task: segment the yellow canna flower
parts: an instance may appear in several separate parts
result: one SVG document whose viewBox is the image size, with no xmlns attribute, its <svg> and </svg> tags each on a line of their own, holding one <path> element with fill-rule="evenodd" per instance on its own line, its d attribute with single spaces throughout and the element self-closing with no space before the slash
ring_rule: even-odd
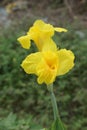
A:
<svg viewBox="0 0 87 130">
<path fill-rule="evenodd" d="M 34 24 L 29 30 L 27 33 L 27 35 L 19 37 L 18 40 L 22 46 L 23 48 L 28 49 L 30 48 L 30 41 L 33 40 L 34 41 L 36 45 L 40 52 L 41 51 L 42 51 L 44 46 L 47 44 L 49 44 L 50 42 L 51 41 L 51 44 L 54 44 L 52 40 L 53 39 L 51 39 L 54 34 L 55 31 L 60 32 L 66 32 L 68 31 L 64 28 L 56 27 L 54 27 L 50 24 L 48 24 L 44 22 L 41 20 L 36 20 Z M 46 40 L 49 41 L 49 42 L 46 42 Z"/>
<path fill-rule="evenodd" d="M 55 51 L 54 52 L 50 50 L 39 52 L 33 53 L 27 56 L 24 61 L 23 61 L 21 65 L 25 72 L 29 74 L 34 74 L 38 76 L 37 80 L 39 84 L 46 83 L 47 85 L 53 83 L 55 80 L 56 76 L 62 75 L 67 73 L 70 69 L 71 70 L 74 65 L 74 53 L 73 55 L 72 51 L 64 49 L 59 50 Z"/>
</svg>

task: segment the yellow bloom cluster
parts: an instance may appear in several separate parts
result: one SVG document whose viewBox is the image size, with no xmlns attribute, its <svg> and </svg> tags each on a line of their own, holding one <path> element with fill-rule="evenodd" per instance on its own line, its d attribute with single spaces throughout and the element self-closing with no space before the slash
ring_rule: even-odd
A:
<svg viewBox="0 0 87 130">
<path fill-rule="evenodd" d="M 53 36 L 55 31 L 60 32 L 67 32 L 67 30 L 63 28 L 54 27 L 51 25 L 46 23 L 41 20 L 36 20 L 36 21 L 32 27 L 30 29 L 25 36 L 22 36 L 18 38 L 18 40 L 21 44 L 23 48 L 29 49 L 30 48 L 30 44 L 31 40 L 33 40 L 39 51 L 35 53 L 32 53 L 25 58 L 21 65 L 25 72 L 29 74 L 34 74 L 38 76 L 37 80 L 39 84 L 46 83 L 47 85 L 53 83 L 55 80 L 56 76 L 62 75 L 68 72 L 74 65 L 74 55 L 71 50 L 62 49 L 58 50 L 58 49 L 55 42 L 52 40 L 52 36 Z"/>
</svg>

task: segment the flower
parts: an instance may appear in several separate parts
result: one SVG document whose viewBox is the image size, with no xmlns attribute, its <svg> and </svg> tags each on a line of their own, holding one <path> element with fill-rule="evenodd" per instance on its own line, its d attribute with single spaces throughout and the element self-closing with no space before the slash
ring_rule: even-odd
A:
<svg viewBox="0 0 87 130">
<path fill-rule="evenodd" d="M 58 76 L 63 75 L 67 73 L 70 69 L 71 70 L 74 65 L 74 53 L 73 55 L 72 51 L 64 49 L 61 49 L 53 52 L 52 50 L 33 53 L 27 56 L 24 60 L 21 65 L 25 72 L 29 74 L 34 74 L 38 76 L 37 80 L 39 84 L 40 84 L 44 83 L 48 85 L 49 84 L 53 83 L 55 80 L 57 75 Z"/>
<path fill-rule="evenodd" d="M 31 40 L 33 40 L 37 47 L 39 51 L 40 52 L 32 53 L 25 58 L 22 63 L 21 66 L 24 70 L 26 73 L 30 74 L 34 74 L 38 77 L 37 80 L 39 84 L 45 83 L 46 85 L 50 84 L 54 82 L 57 76 L 63 75 L 67 73 L 67 72 L 73 68 L 74 64 L 74 58 L 75 58 L 73 53 L 72 52 L 72 51 L 64 49 L 58 49 L 55 42 L 53 41 L 52 36 L 53 36 L 55 31 L 60 32 L 66 32 L 67 30 L 63 28 L 54 27 L 50 24 L 48 24 L 44 22 L 41 20 L 37 20 L 27 33 L 27 35 L 23 36 L 18 38 L 18 40 L 21 44 L 23 48 L 29 49 L 31 44 L 30 45 Z"/>
<path fill-rule="evenodd" d="M 19 37 L 18 40 L 22 46 L 23 48 L 28 49 L 29 49 L 31 44 L 31 40 L 33 40 L 34 41 L 36 45 L 40 52 L 41 51 L 42 51 L 44 45 L 45 45 L 50 42 L 45 42 L 47 41 L 51 41 L 51 44 L 54 44 L 52 39 L 51 39 L 54 34 L 55 31 L 60 32 L 66 32 L 68 31 L 64 28 L 56 27 L 54 27 L 50 24 L 48 24 L 44 22 L 41 20 L 36 20 L 34 24 L 29 30 L 27 33 L 27 35 Z"/>
</svg>

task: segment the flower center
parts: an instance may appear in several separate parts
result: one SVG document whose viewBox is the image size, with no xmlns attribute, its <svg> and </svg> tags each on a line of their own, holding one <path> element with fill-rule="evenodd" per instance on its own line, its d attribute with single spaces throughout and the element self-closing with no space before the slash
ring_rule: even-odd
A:
<svg viewBox="0 0 87 130">
<path fill-rule="evenodd" d="M 43 52 L 44 58 L 47 65 L 50 69 L 55 70 L 57 68 L 58 60 L 57 54 L 53 52 L 49 51 L 45 52 Z"/>
</svg>

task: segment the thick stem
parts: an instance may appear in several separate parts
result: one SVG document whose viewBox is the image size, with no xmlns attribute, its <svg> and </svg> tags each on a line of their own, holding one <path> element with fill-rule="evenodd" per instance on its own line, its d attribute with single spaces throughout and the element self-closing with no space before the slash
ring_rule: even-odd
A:
<svg viewBox="0 0 87 130">
<path fill-rule="evenodd" d="M 48 86 L 47 87 L 50 93 L 51 97 L 52 104 L 53 108 L 54 118 L 54 120 L 59 119 L 60 120 L 59 112 L 58 111 L 56 99 L 53 91 L 53 84 L 51 84 Z"/>
</svg>

